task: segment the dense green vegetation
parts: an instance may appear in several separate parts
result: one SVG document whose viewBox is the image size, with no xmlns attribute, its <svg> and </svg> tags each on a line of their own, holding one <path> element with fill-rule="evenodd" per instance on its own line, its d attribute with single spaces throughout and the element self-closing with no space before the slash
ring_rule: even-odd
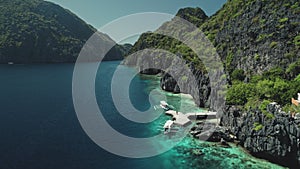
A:
<svg viewBox="0 0 300 169">
<path fill-rule="evenodd" d="M 144 40 L 141 40 L 137 41 L 133 48 L 131 49 L 131 53 L 135 51 L 139 51 L 137 50 L 143 48 L 149 48 L 162 49 L 173 53 L 178 55 L 184 59 L 188 62 L 194 64 L 196 69 L 205 71 L 205 68 L 203 64 L 197 55 L 188 47 L 184 44 L 178 40 L 160 34 L 152 33 L 143 33 L 140 38 Z M 158 42 L 157 38 L 158 39 L 160 40 Z"/>
<path fill-rule="evenodd" d="M 217 13 L 210 17 L 199 20 L 193 9 L 180 10 L 180 16 L 197 25 L 212 42 L 223 62 L 227 76 L 229 90 L 226 98 L 227 104 L 234 105 L 240 105 L 246 109 L 253 108 L 258 108 L 268 117 L 272 118 L 274 116 L 266 112 L 266 106 L 271 102 L 276 102 L 286 107 L 290 107 L 291 98 L 296 96 L 300 89 L 300 51 L 299 53 L 300 45 L 300 14 L 300 3 L 296 0 L 269 1 L 265 0 L 229 0 L 224 5 Z M 192 63 L 200 70 L 204 70 L 202 63 L 188 47 L 172 39 L 151 33 L 148 33 L 141 36 L 139 40 L 133 47 L 133 52 L 147 48 L 161 48 L 182 56 L 188 63 Z"/>
<path fill-rule="evenodd" d="M 182 34 L 182 32 L 176 32 L 179 23 L 175 21 L 171 21 L 165 23 L 155 32 L 151 32 L 143 33 L 138 40 L 134 45 L 130 52 L 131 53 L 144 49 L 149 48 L 158 49 L 162 49 L 170 52 L 186 60 L 188 64 L 192 63 L 194 68 L 197 70 L 206 71 L 206 70 L 202 62 L 196 54 L 186 45 L 178 40 L 161 34 L 157 32 L 162 31 L 162 32 L 167 31 L 171 31 L 173 35 Z M 184 19 L 192 23 L 196 26 L 200 26 L 208 18 L 203 11 L 199 8 L 184 8 L 179 10 L 176 16 Z M 184 25 L 181 26 L 184 27 Z"/>
<path fill-rule="evenodd" d="M 74 62 L 76 59 L 83 45 L 96 30 L 91 26 L 86 23 L 71 12 L 55 4 L 41 0 L 0 0 L 0 33 L 1 31 L 0 40 L 0 63 L 14 62 L 17 63 L 48 62 Z M 104 43 L 112 40 L 105 35 L 100 35 Z M 116 49 L 113 53 L 117 55 L 118 53 Z"/>
<path fill-rule="evenodd" d="M 76 58 L 75 53 L 77 53 L 83 43 L 89 36 L 93 34 L 94 29 L 86 24 L 70 12 L 56 5 L 40 0 L 2 0 L 0 8 L 0 31 L 5 33 L 0 36 L 0 50 L 1 62 L 4 63 L 8 61 L 19 62 L 27 62 L 31 59 L 35 61 L 39 60 L 44 61 L 48 60 L 49 62 L 54 61 L 55 55 L 61 57 L 62 61 L 65 56 L 69 59 Z M 55 59 L 59 62 L 59 57 Z"/>
<path fill-rule="evenodd" d="M 188 7 L 187 8 L 183 8 L 178 11 L 176 15 L 177 16 L 186 20 L 192 23 L 196 26 L 198 27 L 202 25 L 202 23 L 206 21 L 207 20 L 207 16 L 206 15 L 202 9 L 198 7 L 194 8 Z"/>
<path fill-rule="evenodd" d="M 265 72 L 261 75 L 255 75 L 251 76 L 247 83 L 243 81 L 245 76 L 244 72 L 240 70 L 235 70 L 232 77 L 232 84 L 229 88 L 226 99 L 228 104 L 233 105 L 238 105 L 245 106 L 246 109 L 255 108 L 259 108 L 263 112 L 265 112 L 267 104 L 271 102 L 276 102 L 286 107 L 290 107 L 292 97 L 296 98 L 297 94 L 300 90 L 300 73 L 299 75 L 300 67 L 300 58 L 299 60 L 289 65 L 289 67 L 285 70 L 279 67 L 277 67 Z"/>
<path fill-rule="evenodd" d="M 221 124 L 234 132 L 244 147 L 253 152 L 261 157 L 277 157 L 273 159 L 293 159 L 299 163 L 299 149 L 292 145 L 297 145 L 295 131 L 299 130 L 299 113 L 294 120 L 289 119 L 287 115 L 280 114 L 280 108 L 276 105 L 271 106 L 270 103 L 276 102 L 282 106 L 284 111 L 295 115 L 294 112 L 300 113 L 300 106 L 291 105 L 291 98 L 296 98 L 299 91 L 300 93 L 300 49 L 300 8 L 298 0 L 283 0 L 279 1 L 257 0 L 228 0 L 222 8 L 222 9 L 202 23 L 197 23 L 201 29 L 213 43 L 217 51 L 223 62 L 223 66 L 227 74 L 219 79 L 226 79 L 228 83 L 228 90 L 226 94 L 227 105 L 235 105 L 233 106 L 227 106 L 221 121 Z M 195 73 L 199 86 L 199 97 L 193 83 L 192 86 L 185 85 L 188 92 L 195 98 L 196 104 L 203 106 L 209 105 L 212 109 L 216 110 L 220 108 L 219 100 L 213 98 L 223 98 L 219 91 L 215 90 L 213 82 L 208 80 L 201 73 Z M 147 48 L 158 47 L 172 52 L 183 54 L 183 58 L 192 63 L 202 63 L 193 61 L 193 54 L 184 46 L 177 48 L 182 44 L 172 43 L 176 41 L 149 34 L 141 37 L 138 42 L 134 47 L 135 51 Z M 176 82 L 169 77 L 165 78 L 163 76 L 161 83 L 165 87 L 167 83 L 171 89 Z M 205 97 L 208 92 L 212 98 L 209 103 L 205 102 Z M 181 80 L 184 82 L 188 79 L 184 75 Z M 153 61 L 157 58 L 162 56 L 153 55 Z M 180 72 L 180 68 L 176 68 L 175 72 Z M 189 12 L 189 17 L 194 12 Z M 196 22 L 196 18 L 191 20 Z M 291 151 L 288 147 L 292 147 Z"/>
<path fill-rule="evenodd" d="M 299 17 L 300 6 L 298 1 L 294 0 L 270 1 L 262 0 L 230 0 L 215 14 L 204 23 L 200 27 L 217 48 L 219 54 L 224 61 L 227 71 L 231 74 L 240 63 L 241 59 L 244 63 L 249 62 L 249 71 L 251 62 L 252 71 L 257 71 L 254 69 L 264 69 L 261 71 L 265 71 L 275 66 L 275 65 L 283 67 L 293 61 L 299 54 L 300 40 L 299 34 L 300 22 Z M 267 66 L 261 68 L 257 67 L 258 63 L 262 63 Z M 277 57 L 272 60 L 266 60 L 265 57 Z M 253 57 L 255 57 L 255 62 L 252 62 Z"/>
<path fill-rule="evenodd" d="M 205 33 L 211 41 L 215 42 L 215 38 L 218 31 L 222 29 L 227 25 L 224 24 L 233 18 L 235 18 L 241 15 L 242 13 L 242 9 L 254 1 L 256 0 L 247 0 L 249 1 L 241 0 L 232 0 L 224 4 L 221 10 L 220 10 L 209 19 L 208 21 L 201 25 L 201 29 L 204 30 Z"/>
</svg>

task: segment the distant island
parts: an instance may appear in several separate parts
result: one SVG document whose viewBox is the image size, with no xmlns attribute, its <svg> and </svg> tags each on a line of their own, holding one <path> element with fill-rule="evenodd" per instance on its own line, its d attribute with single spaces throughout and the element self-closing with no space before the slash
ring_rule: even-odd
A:
<svg viewBox="0 0 300 169">
<path fill-rule="evenodd" d="M 81 49 L 90 36 L 94 34 L 97 30 L 90 25 L 87 24 L 73 13 L 53 3 L 40 0 L 0 0 L 0 29 L 1 33 L 0 38 L 0 63 L 54 63 L 75 62 Z M 114 46 L 104 59 L 106 60 L 121 60 L 129 48 L 128 45 L 124 47 L 120 45 Z M 114 43 L 110 37 L 99 32 L 99 38 L 103 40 L 103 43 Z"/>
</svg>

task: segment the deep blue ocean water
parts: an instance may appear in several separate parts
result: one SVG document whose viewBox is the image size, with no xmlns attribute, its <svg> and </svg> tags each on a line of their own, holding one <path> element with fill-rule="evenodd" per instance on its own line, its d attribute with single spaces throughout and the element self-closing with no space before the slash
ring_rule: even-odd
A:
<svg viewBox="0 0 300 169">
<path fill-rule="evenodd" d="M 196 168 L 281 168 L 268 162 L 251 157 L 239 147 L 227 149 L 208 143 L 198 141 L 187 137 L 176 147 L 165 153 L 155 157 L 139 159 L 130 159 L 112 154 L 104 150 L 94 143 L 85 133 L 79 123 L 73 106 L 72 95 L 72 82 L 73 64 L 55 64 L 41 65 L 0 65 L 0 169 L 7 169 L 117 169 L 122 168 L 127 169 Z M 149 124 L 139 124 L 126 120 L 118 114 L 110 95 L 110 81 L 114 71 L 119 62 L 104 62 L 99 70 L 95 84 L 98 103 L 107 121 L 117 130 L 125 134 L 136 137 L 147 137 L 160 133 L 161 126 L 169 117 L 163 116 Z M 184 110 L 202 111 L 194 106 L 190 97 L 166 93 L 158 88 L 158 78 L 147 76 L 136 76 L 130 84 L 130 98 L 133 105 L 141 111 L 151 109 L 148 94 L 152 90 L 165 94 L 171 104 L 176 105 L 180 101 L 185 103 Z M 200 148 L 205 152 L 205 156 L 197 156 L 193 154 L 192 148 Z M 130 74 L 135 73 L 135 69 L 125 67 L 121 69 Z M 160 100 L 153 98 L 155 103 Z"/>
</svg>

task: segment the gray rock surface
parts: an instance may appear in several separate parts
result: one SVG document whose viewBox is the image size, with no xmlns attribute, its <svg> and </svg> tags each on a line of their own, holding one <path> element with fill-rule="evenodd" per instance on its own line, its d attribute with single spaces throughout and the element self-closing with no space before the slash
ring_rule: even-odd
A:
<svg viewBox="0 0 300 169">
<path fill-rule="evenodd" d="M 300 167 L 300 120 L 298 119 L 291 118 L 289 114 L 282 111 L 279 105 L 275 104 L 270 104 L 267 108 L 268 112 L 274 115 L 274 118 L 267 117 L 265 114 L 260 112 L 261 111 L 254 110 L 246 112 L 242 112 L 233 106 L 228 106 L 221 121 L 221 124 L 229 129 L 236 135 L 241 145 L 247 149 L 251 153 L 259 157 L 264 158 L 279 164 L 293 168 Z M 255 127 L 259 124 L 262 127 Z"/>
</svg>

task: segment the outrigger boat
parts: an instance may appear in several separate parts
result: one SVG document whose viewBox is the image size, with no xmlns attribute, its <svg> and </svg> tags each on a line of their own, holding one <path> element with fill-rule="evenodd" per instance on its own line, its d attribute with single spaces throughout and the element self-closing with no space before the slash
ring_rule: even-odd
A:
<svg viewBox="0 0 300 169">
<path fill-rule="evenodd" d="M 165 122 L 163 129 L 164 127 L 164 130 L 165 134 L 171 131 L 172 126 L 174 122 L 175 121 L 169 120 L 167 122 L 166 120 L 166 124 Z"/>
<path fill-rule="evenodd" d="M 160 107 L 167 111 L 169 110 L 173 110 L 175 108 L 171 105 L 170 105 L 165 101 L 160 101 Z"/>
<path fill-rule="evenodd" d="M 177 132 L 180 130 L 180 127 L 173 123 L 175 122 L 173 120 L 170 120 L 166 121 L 166 122 L 163 127 L 164 129 L 164 134 L 176 133 Z"/>
</svg>

